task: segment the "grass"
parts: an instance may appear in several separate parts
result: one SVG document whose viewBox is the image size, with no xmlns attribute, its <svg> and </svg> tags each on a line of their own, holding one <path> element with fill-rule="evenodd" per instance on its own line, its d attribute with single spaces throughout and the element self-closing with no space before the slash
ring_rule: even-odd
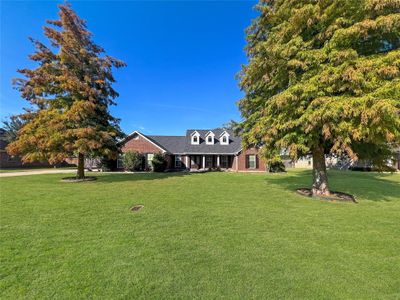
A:
<svg viewBox="0 0 400 300">
<path fill-rule="evenodd" d="M 98 181 L 81 183 L 60 183 L 63 174 L 0 178 L 1 200 L 1 262 L 0 299 L 35 298 L 174 299 L 211 298 L 239 299 L 292 298 L 383 298 L 394 299 L 400 296 L 400 175 L 330 171 L 331 189 L 355 194 L 360 204 L 327 202 L 305 198 L 294 193 L 295 188 L 309 185 L 311 172 L 295 170 L 283 175 L 219 173 L 193 174 L 99 174 Z M 141 211 L 132 214 L 130 207 L 135 204 L 145 205 Z"/>
</svg>

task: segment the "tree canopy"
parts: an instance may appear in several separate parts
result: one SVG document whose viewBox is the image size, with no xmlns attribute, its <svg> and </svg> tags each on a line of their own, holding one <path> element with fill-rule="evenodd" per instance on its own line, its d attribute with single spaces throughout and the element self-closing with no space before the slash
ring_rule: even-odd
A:
<svg viewBox="0 0 400 300">
<path fill-rule="evenodd" d="M 238 104 L 243 118 L 242 128 L 245 145 L 263 145 L 263 154 L 269 159 L 275 157 L 281 149 L 287 149 L 293 159 L 312 152 L 314 160 L 314 188 L 321 193 L 329 193 L 324 172 L 325 162 L 320 161 L 326 153 L 345 154 L 356 160 L 364 153 L 390 153 L 389 148 L 400 144 L 400 1 L 386 0 L 261 0 L 256 7 L 260 14 L 247 30 L 247 43 L 246 50 L 249 60 L 240 73 L 240 86 L 246 95 Z M 324 182 L 324 188 L 317 184 L 318 180 Z"/>
<path fill-rule="evenodd" d="M 25 124 L 19 132 L 18 139 L 7 147 L 9 152 L 22 155 L 22 160 L 26 162 L 37 160 L 46 160 L 55 163 L 72 156 L 78 156 L 79 162 L 78 171 L 78 177 L 84 176 L 83 169 L 83 161 L 85 155 L 115 158 L 118 152 L 117 140 L 123 136 L 118 124 L 119 120 L 110 115 L 109 106 L 117 104 L 113 101 L 119 94 L 111 87 L 115 80 L 112 74 L 113 67 L 117 68 L 125 66 L 124 62 L 104 54 L 104 49 L 92 42 L 92 35 L 88 30 L 85 21 L 78 17 L 69 4 L 59 6 L 59 20 L 48 20 L 43 32 L 49 41 L 49 46 L 37 40 L 31 39 L 37 51 L 30 55 L 30 59 L 38 63 L 37 68 L 17 70 L 26 77 L 14 80 L 15 87 L 21 92 L 21 96 L 28 101 L 30 105 L 22 116 Z"/>
</svg>

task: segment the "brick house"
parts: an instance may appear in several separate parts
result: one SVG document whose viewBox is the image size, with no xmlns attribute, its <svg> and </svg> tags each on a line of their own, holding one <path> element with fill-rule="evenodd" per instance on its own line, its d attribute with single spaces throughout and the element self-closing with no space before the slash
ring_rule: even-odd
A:
<svg viewBox="0 0 400 300">
<path fill-rule="evenodd" d="M 217 168 L 239 172 L 257 172 L 266 171 L 266 166 L 259 156 L 257 149 L 251 149 L 243 150 L 241 144 L 241 138 L 237 136 L 230 130 L 218 128 L 217 129 L 207 130 L 194 129 L 186 131 L 186 135 L 182 136 L 168 136 L 146 135 L 138 131 L 135 131 L 126 137 L 121 143 L 122 154 L 133 149 L 145 155 L 144 169 L 151 168 L 151 161 L 155 153 L 162 153 L 166 155 L 168 164 L 166 168 L 180 170 L 204 170 Z M 122 161 L 118 160 L 117 168 L 122 168 Z"/>
<path fill-rule="evenodd" d="M 51 165 L 47 162 L 38 162 L 26 163 L 22 163 L 20 157 L 16 156 L 12 156 L 7 153 L 6 148 L 8 144 L 8 143 L 5 137 L 6 131 L 2 128 L 0 128 L 0 168 L 11 168 L 32 167 L 50 167 Z"/>
</svg>

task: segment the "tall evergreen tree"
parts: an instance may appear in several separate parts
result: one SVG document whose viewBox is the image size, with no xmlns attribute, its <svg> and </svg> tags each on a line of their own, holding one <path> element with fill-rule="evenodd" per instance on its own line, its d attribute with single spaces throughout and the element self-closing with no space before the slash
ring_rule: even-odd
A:
<svg viewBox="0 0 400 300">
<path fill-rule="evenodd" d="M 44 27 L 44 33 L 51 43 L 49 47 L 39 41 L 31 39 L 36 48 L 36 52 L 30 55 L 30 59 L 38 63 L 38 67 L 34 69 L 27 69 L 17 70 L 26 77 L 14 80 L 14 84 L 21 94 L 31 105 L 22 116 L 25 122 L 23 127 L 19 132 L 18 139 L 8 146 L 8 151 L 13 154 L 22 155 L 22 160 L 26 162 L 37 160 L 47 160 L 53 164 L 73 155 L 78 156 L 78 178 L 84 178 L 84 159 L 86 155 L 114 158 L 118 153 L 117 140 L 123 135 L 119 127 L 119 120 L 110 115 L 109 106 L 117 104 L 113 101 L 118 95 L 111 85 L 115 82 L 112 72 L 112 68 L 125 66 L 124 62 L 103 54 L 104 50 L 92 41 L 92 35 L 87 29 L 86 22 L 77 16 L 69 4 L 59 6 L 59 20 L 47 21 L 48 26 Z"/>
<path fill-rule="evenodd" d="M 293 159 L 311 153 L 313 157 L 313 194 L 328 195 L 329 191 L 324 154 L 333 153 L 341 155 L 346 154 L 356 160 L 363 153 L 389 153 L 388 148 L 400 144 L 400 2 L 391 0 L 261 0 L 257 6 L 259 14 L 247 31 L 247 54 L 250 62 L 243 67 L 240 76 L 240 85 L 245 94 L 239 105 L 243 119 L 242 127 L 245 145 L 263 145 L 265 158 L 274 158 L 281 149 L 287 149 Z"/>
</svg>

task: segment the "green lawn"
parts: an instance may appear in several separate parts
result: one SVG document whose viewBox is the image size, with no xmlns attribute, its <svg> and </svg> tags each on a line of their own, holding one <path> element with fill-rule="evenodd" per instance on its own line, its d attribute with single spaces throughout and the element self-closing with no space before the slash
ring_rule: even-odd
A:
<svg viewBox="0 0 400 300">
<path fill-rule="evenodd" d="M 65 174 L 40 175 L 0 179 L 1 203 L 0 299 L 33 298 L 165 299 L 220 298 L 230 299 L 271 298 L 382 298 L 395 299 L 400 297 L 400 175 L 347 172 L 330 172 L 331 189 L 355 194 L 360 204 L 327 202 L 300 197 L 292 191 L 297 187 L 309 186 L 311 172 L 295 170 L 283 175 L 219 173 L 193 174 L 99 174 L 97 182 L 63 183 L 59 181 Z M 129 210 L 133 204 L 144 204 L 144 208 L 135 214 Z"/>
</svg>

